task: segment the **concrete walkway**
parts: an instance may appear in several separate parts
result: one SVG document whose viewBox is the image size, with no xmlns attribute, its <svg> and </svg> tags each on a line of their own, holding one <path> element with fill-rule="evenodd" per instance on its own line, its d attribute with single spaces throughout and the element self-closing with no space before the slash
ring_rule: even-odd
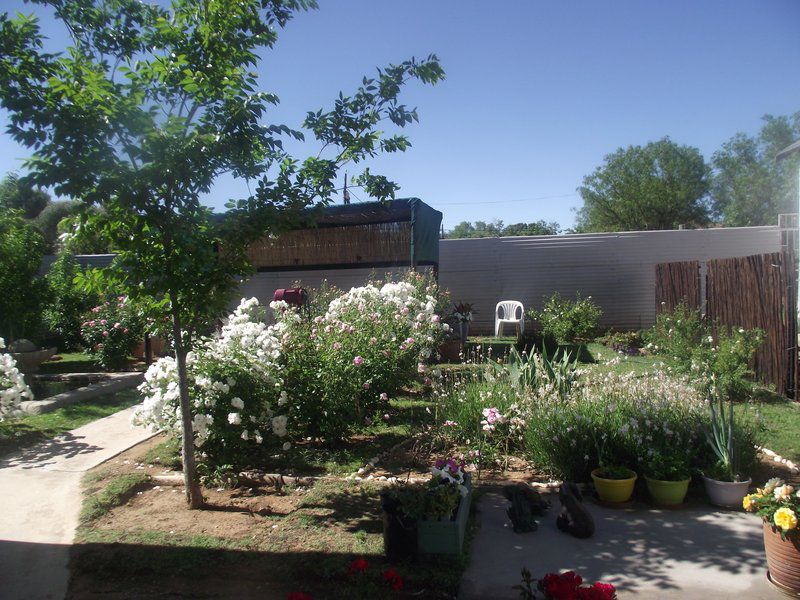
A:
<svg viewBox="0 0 800 600">
<path fill-rule="evenodd" d="M 740 512 L 716 510 L 708 506 L 699 505 L 680 510 L 651 510 L 643 506 L 627 510 L 605 508 L 587 501 L 587 506 L 595 518 L 597 531 L 592 539 L 580 540 L 558 531 L 554 523 L 560 503 L 553 495 L 549 514 L 539 519 L 539 531 L 526 534 L 514 534 L 505 512 L 508 503 L 499 493 L 488 493 L 479 500 L 480 529 L 472 546 L 469 566 L 462 581 L 460 600 L 491 599 L 495 600 L 518 599 L 520 594 L 509 588 L 521 581 L 520 570 L 526 566 L 536 578 L 550 572 L 574 570 L 588 581 L 602 580 L 617 585 L 619 599 L 675 599 L 718 600 L 736 598 L 752 600 L 774 600 L 784 597 L 767 583 L 760 519 L 751 515 Z"/>
<path fill-rule="evenodd" d="M 69 550 L 77 526 L 81 502 L 81 479 L 86 471 L 154 435 L 140 428 L 132 429 L 129 422 L 133 407 L 89 424 L 0 460 L 0 599 L 61 599 L 67 590 Z"/>
</svg>

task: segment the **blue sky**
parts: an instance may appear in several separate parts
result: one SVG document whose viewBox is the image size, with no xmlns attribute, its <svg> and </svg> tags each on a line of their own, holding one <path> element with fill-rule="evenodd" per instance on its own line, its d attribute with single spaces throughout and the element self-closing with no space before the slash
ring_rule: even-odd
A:
<svg viewBox="0 0 800 600">
<path fill-rule="evenodd" d="M 416 196 L 442 211 L 447 229 L 462 220 L 557 221 L 568 228 L 581 201 L 575 189 L 608 153 L 623 145 L 640 144 L 665 136 L 699 148 L 707 158 L 736 131 L 757 133 L 763 113 L 787 114 L 800 110 L 800 35 L 800 3 L 795 0 L 611 1 L 511 1 L 501 2 L 406 0 L 320 0 L 320 10 L 298 15 L 282 34 L 276 49 L 266 54 L 260 73 L 263 89 L 278 93 L 282 102 L 270 120 L 298 127 L 307 110 L 328 107 L 340 89 L 347 93 L 378 66 L 436 52 L 447 73 L 447 80 L 434 87 L 411 85 L 403 99 L 419 108 L 420 122 L 407 130 L 414 146 L 405 154 L 390 155 L 370 163 L 371 168 L 401 183 L 400 196 Z M 0 174 L 18 167 L 26 152 L 3 134 L 0 138 Z M 227 198 L 247 193 L 243 183 L 224 178 L 206 201 L 220 209 Z M 42 19 L 52 49 L 64 43 L 63 33 L 47 18 Z M 47 12 L 15 0 L 2 0 L 3 8 L 43 14 Z M 294 147 L 300 156 L 316 146 Z"/>
</svg>

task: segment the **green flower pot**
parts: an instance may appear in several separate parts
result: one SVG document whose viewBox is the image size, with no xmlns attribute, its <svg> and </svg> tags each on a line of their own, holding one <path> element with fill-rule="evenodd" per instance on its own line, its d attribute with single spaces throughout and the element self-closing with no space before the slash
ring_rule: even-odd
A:
<svg viewBox="0 0 800 600">
<path fill-rule="evenodd" d="M 629 501 L 633 493 L 635 483 L 637 476 L 636 472 L 630 471 L 630 477 L 625 479 L 608 479 L 597 476 L 602 470 L 598 468 L 591 473 L 597 493 L 601 501 L 609 503 L 623 503 Z"/>
<path fill-rule="evenodd" d="M 670 481 L 653 479 L 645 476 L 646 485 L 652 499 L 655 504 L 665 506 L 670 506 L 682 504 L 687 493 L 691 478 L 679 481 Z"/>
</svg>

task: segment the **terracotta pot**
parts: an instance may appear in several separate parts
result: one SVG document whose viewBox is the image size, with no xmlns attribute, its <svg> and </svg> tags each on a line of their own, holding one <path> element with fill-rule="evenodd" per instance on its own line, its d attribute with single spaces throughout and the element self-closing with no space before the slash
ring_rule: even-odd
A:
<svg viewBox="0 0 800 600">
<path fill-rule="evenodd" d="M 764 520 L 763 527 L 763 536 L 768 568 L 768 574 L 771 582 L 782 591 L 795 596 L 800 595 L 800 532 L 794 531 L 786 533 L 786 539 L 782 540 L 779 528 Z"/>
</svg>

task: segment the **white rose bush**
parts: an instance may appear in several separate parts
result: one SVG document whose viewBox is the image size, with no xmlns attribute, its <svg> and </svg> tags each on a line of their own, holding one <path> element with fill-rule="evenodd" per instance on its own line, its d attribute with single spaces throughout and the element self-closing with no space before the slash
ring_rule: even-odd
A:
<svg viewBox="0 0 800 600">
<path fill-rule="evenodd" d="M 10 353 L 0 353 L 0 421 L 8 420 L 20 416 L 20 403 L 23 399 L 32 400 L 33 395 L 23 376 L 17 367 L 16 361 Z M 0 352 L 6 348 L 5 340 L 0 337 Z"/>
<path fill-rule="evenodd" d="M 285 326 L 281 323 L 271 326 L 266 325 L 266 312 L 255 298 L 243 299 L 218 336 L 204 340 L 188 358 L 195 444 L 213 463 L 237 465 L 246 463 L 250 457 L 257 455 L 260 447 L 274 448 L 283 444 L 287 435 L 286 392 L 282 389 L 281 338 Z M 133 423 L 157 430 L 163 429 L 181 433 L 177 368 L 174 357 L 165 357 L 150 366 L 139 389 L 143 392 L 144 401 L 134 412 Z"/>
<path fill-rule="evenodd" d="M 434 284 L 426 278 L 412 274 L 407 281 L 376 283 L 354 288 L 331 301 L 325 312 L 304 320 L 299 319 L 285 320 L 284 371 L 285 382 L 293 401 L 292 421 L 305 435 L 329 439 L 342 438 L 354 429 L 379 418 L 389 400 L 401 387 L 417 377 L 429 378 L 428 359 L 434 354 L 444 327 L 437 312 L 436 290 Z"/>
<path fill-rule="evenodd" d="M 241 465 L 257 463 L 258 455 L 291 448 L 293 438 L 319 437 L 328 440 L 340 439 L 378 416 L 401 386 L 418 377 L 428 377 L 426 361 L 435 351 L 442 328 L 436 309 L 434 290 L 416 277 L 408 281 L 354 288 L 334 298 L 320 315 L 302 313 L 282 302 L 270 303 L 277 323 L 268 326 L 266 310 L 255 298 L 243 299 L 217 335 L 202 341 L 188 357 L 189 382 L 196 447 L 214 464 Z M 177 368 L 173 357 L 165 357 L 150 366 L 140 387 L 145 399 L 132 416 L 134 424 L 181 433 Z"/>
</svg>

